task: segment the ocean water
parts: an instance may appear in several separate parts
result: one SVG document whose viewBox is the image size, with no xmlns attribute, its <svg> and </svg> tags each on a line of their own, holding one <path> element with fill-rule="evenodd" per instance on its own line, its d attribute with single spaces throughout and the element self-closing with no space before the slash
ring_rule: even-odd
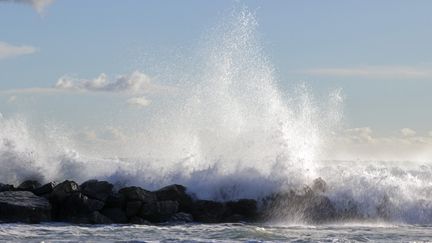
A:
<svg viewBox="0 0 432 243">
<path fill-rule="evenodd" d="M 0 241 L 15 242 L 59 242 L 63 241 L 112 242 L 428 242 L 432 241 L 432 226 L 418 225 L 395 225 L 382 223 L 327 225 L 316 226 L 296 225 L 287 226 L 279 225 L 239 224 L 193 224 L 149 226 L 143 225 L 78 226 L 62 224 L 46 224 L 36 225 L 8 224 L 0 225 Z"/>
</svg>

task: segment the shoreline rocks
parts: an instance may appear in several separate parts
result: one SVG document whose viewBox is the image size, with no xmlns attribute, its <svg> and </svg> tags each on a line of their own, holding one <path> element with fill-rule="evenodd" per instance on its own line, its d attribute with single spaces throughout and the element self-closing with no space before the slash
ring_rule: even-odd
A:
<svg viewBox="0 0 432 243">
<path fill-rule="evenodd" d="M 303 192 L 293 192 L 272 194 L 260 201 L 252 199 L 241 199 L 234 201 L 221 202 L 208 200 L 200 200 L 187 193 L 187 188 L 181 185 L 175 184 L 167 186 L 155 191 L 149 191 L 137 186 L 124 187 L 115 192 L 113 185 L 107 181 L 89 180 L 80 185 L 73 181 L 67 180 L 60 183 L 51 182 L 43 185 L 36 181 L 25 181 L 16 188 L 11 185 L 0 184 L 0 222 L 22 222 L 27 223 L 50 222 L 63 222 L 85 224 L 142 224 L 199 222 L 204 223 L 259 222 L 271 219 L 286 218 L 284 219 L 300 218 L 309 223 L 322 223 L 337 219 L 337 213 L 334 206 L 330 200 L 322 194 L 326 189 L 325 181 L 320 178 L 314 182 L 312 188 L 307 187 Z"/>
</svg>

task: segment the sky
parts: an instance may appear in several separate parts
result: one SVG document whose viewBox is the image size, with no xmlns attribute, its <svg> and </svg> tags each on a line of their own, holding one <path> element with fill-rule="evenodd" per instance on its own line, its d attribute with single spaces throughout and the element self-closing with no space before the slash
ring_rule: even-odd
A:
<svg viewBox="0 0 432 243">
<path fill-rule="evenodd" d="M 333 89 L 341 89 L 344 97 L 344 117 L 347 136 L 366 144 L 372 143 L 378 151 L 378 144 L 396 149 L 408 143 L 413 148 L 421 147 L 422 151 L 432 149 L 432 94 L 432 47 L 432 29 L 431 1 L 359 1 L 288 1 L 282 0 L 264 1 L 198 0 L 176 1 L 161 0 L 157 1 L 120 0 L 116 1 L 54 0 L 0 0 L 0 112 L 5 115 L 18 113 L 69 120 L 81 125 L 97 123 L 101 116 L 115 120 L 135 118 L 133 114 L 125 118 L 116 114 L 117 110 L 142 108 L 144 113 L 152 111 L 153 98 L 141 95 L 125 98 L 116 94 L 125 91 L 135 92 L 143 89 L 165 94 L 170 92 L 170 80 L 159 80 L 155 84 L 152 78 L 165 69 L 165 65 L 190 54 L 210 27 L 217 23 L 227 10 L 240 3 L 245 5 L 254 12 L 259 23 L 258 30 L 263 47 L 275 69 L 281 89 L 290 89 L 293 83 L 305 82 L 314 93 L 324 95 Z M 64 90 L 91 91 L 74 95 L 56 92 L 60 89 Z M 82 119 L 78 119 L 73 111 L 79 107 Z M 90 93 L 99 91 L 106 91 L 96 96 Z"/>
</svg>

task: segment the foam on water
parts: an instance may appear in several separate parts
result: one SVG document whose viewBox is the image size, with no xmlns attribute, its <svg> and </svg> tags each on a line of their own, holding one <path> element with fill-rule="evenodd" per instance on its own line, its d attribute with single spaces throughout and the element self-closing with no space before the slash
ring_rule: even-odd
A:
<svg viewBox="0 0 432 243">
<path fill-rule="evenodd" d="M 328 143 L 328 139 L 340 124 L 342 99 L 339 91 L 333 91 L 325 100 L 313 98 L 306 85 L 299 85 L 284 94 L 278 87 L 274 69 L 263 52 L 256 33 L 257 21 L 251 12 L 244 8 L 234 11 L 205 38 L 190 68 L 178 72 L 177 94 L 161 104 L 160 109 L 139 125 L 128 128 L 134 132 L 116 144 L 95 149 L 67 130 L 52 124 L 47 124 L 45 128 L 31 126 L 22 117 L 0 118 L 0 182 L 16 184 L 24 179 L 37 178 L 45 181 L 68 179 L 83 181 L 90 178 L 107 179 L 120 185 L 135 184 L 152 190 L 171 183 L 184 184 L 199 197 L 213 199 L 258 198 L 272 192 L 301 187 L 320 176 L 326 180 L 330 189 L 327 194 L 341 208 L 347 207 L 350 201 L 358 203 L 362 214 L 373 216 L 384 197 L 390 202 L 389 211 L 393 220 L 412 222 L 430 222 L 432 218 L 432 171 L 429 165 L 407 167 L 375 163 L 367 164 L 352 162 L 343 163 L 323 161 L 322 157 Z"/>
</svg>

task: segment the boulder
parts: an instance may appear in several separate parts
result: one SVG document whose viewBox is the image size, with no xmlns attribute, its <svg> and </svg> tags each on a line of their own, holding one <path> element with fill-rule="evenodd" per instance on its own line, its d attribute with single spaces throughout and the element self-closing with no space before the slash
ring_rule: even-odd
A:
<svg viewBox="0 0 432 243">
<path fill-rule="evenodd" d="M 32 190 L 32 191 L 35 195 L 40 196 L 50 194 L 57 185 L 57 183 L 55 182 L 52 182 L 48 183 Z"/>
<path fill-rule="evenodd" d="M 226 203 L 227 211 L 230 214 L 227 216 L 234 215 L 242 215 L 244 219 L 252 219 L 256 217 L 257 215 L 257 201 L 252 199 L 241 199 L 237 201 L 231 201 Z"/>
<path fill-rule="evenodd" d="M 133 187 L 126 187 L 119 190 L 119 193 L 123 195 L 124 196 L 126 201 L 140 201 L 144 203 L 154 203 L 158 200 L 157 199 L 155 194 L 149 191 L 143 189 L 139 187 L 131 186 Z"/>
<path fill-rule="evenodd" d="M 169 220 L 170 222 L 181 223 L 188 223 L 193 222 L 193 216 L 190 214 L 182 212 L 180 212 L 171 216 Z"/>
<path fill-rule="evenodd" d="M 101 201 L 89 198 L 81 193 L 77 192 L 79 193 L 74 193 L 70 195 L 59 204 L 57 204 L 57 213 L 56 215 L 58 220 L 67 221 L 74 221 L 70 219 L 77 217 L 82 217 L 91 213 L 102 209 L 105 204 Z"/>
<path fill-rule="evenodd" d="M 177 213 L 179 207 L 179 203 L 176 201 L 159 201 L 161 202 L 157 202 L 157 207 L 158 213 L 160 217 L 160 221 L 164 221 L 169 219 L 170 217 L 176 213 Z"/>
<path fill-rule="evenodd" d="M 101 201 L 105 201 L 108 197 L 108 196 L 112 194 L 113 186 L 112 184 L 106 181 L 91 180 L 87 180 L 89 181 L 84 182 L 80 187 L 83 194 L 91 198 L 96 199 Z"/>
<path fill-rule="evenodd" d="M 105 207 L 114 208 L 124 208 L 125 206 L 126 201 L 124 195 L 119 193 L 111 193 L 107 198 L 105 202 Z"/>
<path fill-rule="evenodd" d="M 126 213 L 127 217 L 131 217 L 135 216 L 139 213 L 141 208 L 143 204 L 143 202 L 139 201 L 129 201 L 131 202 L 127 202 L 126 207 Z"/>
<path fill-rule="evenodd" d="M 71 195 L 80 191 L 80 189 L 77 183 L 73 181 L 69 181 L 67 180 L 55 186 L 49 197 L 51 202 L 59 203 L 61 202 Z"/>
<path fill-rule="evenodd" d="M 37 188 L 41 186 L 41 183 L 35 180 L 27 180 L 23 182 L 16 188 L 19 190 L 28 191 L 32 191 Z"/>
<path fill-rule="evenodd" d="M 128 219 L 125 212 L 122 209 L 118 208 L 105 208 L 101 210 L 101 213 L 107 217 L 115 223 L 127 223 Z"/>
<path fill-rule="evenodd" d="M 7 191 L 14 191 L 15 189 L 13 185 L 0 183 L 0 192 Z"/>
<path fill-rule="evenodd" d="M 112 220 L 104 215 L 97 211 L 93 212 L 89 215 L 89 220 L 91 224 L 112 224 L 113 222 Z"/>
<path fill-rule="evenodd" d="M 223 203 L 219 202 L 212 201 L 206 200 L 197 200 L 194 205 L 192 215 L 195 220 L 200 222 L 211 223 L 215 223 L 222 222 L 223 217 L 226 211 L 225 205 Z"/>
<path fill-rule="evenodd" d="M 191 196 L 186 193 L 186 187 L 185 187 L 181 185 L 174 184 L 162 188 L 156 191 L 155 192 L 158 201 L 177 201 L 179 204 L 179 210 L 185 212 L 190 212 L 192 209 L 193 205 L 193 201 L 191 197 Z"/>
<path fill-rule="evenodd" d="M 26 191 L 7 191 L 3 192 L 0 192 L 0 221 L 9 222 L 39 223 L 39 222 L 51 220 L 51 207 L 47 199 L 37 196 L 30 192 Z"/>
<path fill-rule="evenodd" d="M 327 183 L 320 177 L 313 181 L 312 187 L 311 189 L 316 193 L 323 193 L 327 191 Z"/>
<path fill-rule="evenodd" d="M 144 225 L 152 224 L 150 222 L 140 217 L 136 216 L 132 217 L 129 221 L 129 223 L 134 224 L 139 224 L 141 225 L 146 224 Z"/>
</svg>

